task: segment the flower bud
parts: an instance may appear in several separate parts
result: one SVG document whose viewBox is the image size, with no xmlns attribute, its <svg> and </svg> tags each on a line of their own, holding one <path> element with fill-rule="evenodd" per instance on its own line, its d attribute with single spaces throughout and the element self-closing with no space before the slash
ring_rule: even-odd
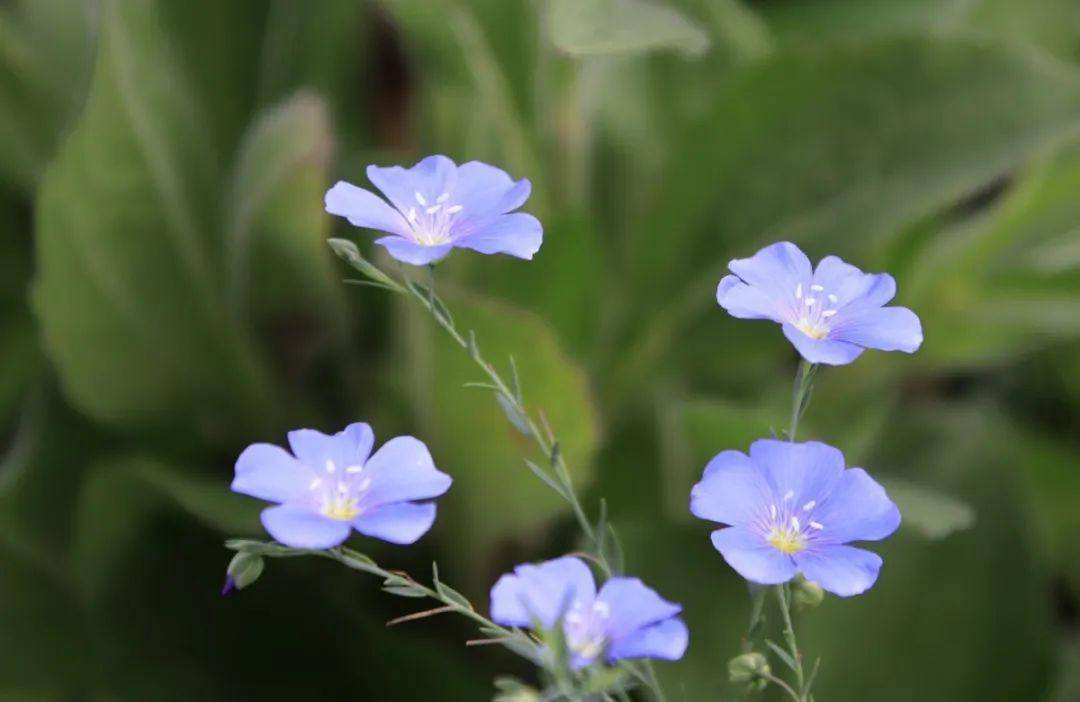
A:
<svg viewBox="0 0 1080 702">
<path fill-rule="evenodd" d="M 820 585 L 814 582 L 810 581 L 800 575 L 792 582 L 792 596 L 795 603 L 802 608 L 813 608 L 818 606 L 824 601 L 824 592 Z"/>
<path fill-rule="evenodd" d="M 730 660 L 728 666 L 729 678 L 731 682 L 738 684 L 757 684 L 762 688 L 766 682 L 763 677 L 771 672 L 766 657 L 760 653 L 752 652 L 740 655 Z"/>
</svg>

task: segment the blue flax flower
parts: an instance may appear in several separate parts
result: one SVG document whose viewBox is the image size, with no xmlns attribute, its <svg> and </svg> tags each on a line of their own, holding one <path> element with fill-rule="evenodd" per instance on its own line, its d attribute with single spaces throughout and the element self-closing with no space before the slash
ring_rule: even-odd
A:
<svg viewBox="0 0 1080 702">
<path fill-rule="evenodd" d="M 732 274 L 721 279 L 717 292 L 718 303 L 733 316 L 746 319 L 767 319 L 781 324 L 785 335 L 807 362 L 840 365 L 852 362 L 867 348 L 889 351 L 898 350 L 910 353 L 921 347 L 923 336 L 920 321 L 912 311 L 903 307 L 884 307 L 896 294 L 896 283 L 889 274 L 868 274 L 834 256 L 826 256 L 814 269 L 805 254 L 793 243 L 781 242 L 763 248 L 750 258 L 733 260 L 728 264 Z"/>
<path fill-rule="evenodd" d="M 347 539 L 351 530 L 397 544 L 412 544 L 431 528 L 437 511 L 434 503 L 424 502 L 447 492 L 452 478 L 437 470 L 425 445 L 413 437 L 401 436 L 387 441 L 371 456 L 375 437 L 369 425 L 357 422 L 331 436 L 311 429 L 300 429 L 287 434 L 292 454 L 278 446 L 259 442 L 246 448 L 236 462 L 232 491 L 279 504 L 262 511 L 262 524 L 276 541 L 296 548 L 323 549 L 339 545 Z"/>
<path fill-rule="evenodd" d="M 773 440 L 758 440 L 751 445 L 749 455 L 733 450 L 724 451 L 709 461 L 701 481 L 692 488 L 690 510 L 697 517 L 731 526 L 712 532 L 712 542 L 730 566 L 749 581 L 769 585 L 787 582 L 799 572 L 828 591 L 841 596 L 857 595 L 869 589 L 876 580 L 883 560 L 874 553 L 847 545 L 851 541 L 877 541 L 891 535 L 900 524 L 900 513 L 883 488 L 860 468 L 846 469 L 841 451 L 819 442 L 795 443 Z"/>
<path fill-rule="evenodd" d="M 529 260 L 541 247 L 543 231 L 540 223 L 533 215 L 512 212 L 524 204 L 532 191 L 528 179 L 514 181 L 502 170 L 474 160 L 459 166 L 443 155 L 428 156 L 411 168 L 367 166 L 367 177 L 389 200 L 389 204 L 371 192 L 343 181 L 334 185 L 325 195 L 326 212 L 347 218 L 354 226 L 378 230 L 391 235 L 375 240 L 397 260 L 414 265 L 426 265 L 439 261 L 455 247 L 471 249 L 486 254 L 504 253 Z"/>
<path fill-rule="evenodd" d="M 666 601 L 636 578 L 617 577 L 608 580 L 598 593 L 591 570 L 581 559 L 567 556 L 535 565 L 519 565 L 513 572 L 502 576 L 491 590 L 491 615 L 493 620 L 504 625 L 531 628 L 536 621 L 546 630 L 552 630 L 561 621 L 572 665 L 581 668 L 601 658 L 609 662 L 630 658 L 655 658 L 673 660 L 681 658 L 688 644 L 688 629 L 678 616 L 681 606 Z"/>
</svg>

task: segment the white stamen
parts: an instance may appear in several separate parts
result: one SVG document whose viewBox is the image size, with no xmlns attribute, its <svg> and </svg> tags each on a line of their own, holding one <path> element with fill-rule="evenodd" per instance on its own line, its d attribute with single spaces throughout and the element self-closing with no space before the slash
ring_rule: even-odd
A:
<svg viewBox="0 0 1080 702">
<path fill-rule="evenodd" d="M 310 482 L 308 489 L 313 490 L 320 486 L 322 482 L 322 478 L 317 477 Z"/>
<path fill-rule="evenodd" d="M 801 526 L 799 521 L 797 517 L 793 516 L 791 518 L 791 523 L 794 529 L 797 531 L 801 530 Z"/>
<path fill-rule="evenodd" d="M 346 473 L 351 474 L 357 474 L 363 471 L 363 466 L 359 465 L 351 465 L 353 466 L 348 466 L 345 470 Z"/>
<path fill-rule="evenodd" d="M 420 192 L 416 191 L 414 194 L 415 198 L 420 205 L 425 207 L 429 204 L 426 199 Z"/>
<path fill-rule="evenodd" d="M 601 600 L 594 601 L 593 608 L 594 612 L 600 617 L 605 618 L 609 616 L 611 611 L 610 606 L 608 603 Z"/>
<path fill-rule="evenodd" d="M 447 208 L 446 212 L 449 214 L 455 214 L 463 209 L 463 206 L 459 205 L 454 205 Z"/>
<path fill-rule="evenodd" d="M 337 485 L 337 489 L 339 493 L 344 494 L 348 492 L 349 486 L 347 482 L 343 481 L 338 481 Z"/>
<path fill-rule="evenodd" d="M 806 298 L 805 303 L 806 306 L 809 307 L 813 306 L 816 302 L 816 298 Z"/>
<path fill-rule="evenodd" d="M 429 207 L 425 210 L 427 214 L 433 214 L 440 210 L 442 206 L 439 204 Z"/>
<path fill-rule="evenodd" d="M 816 505 L 816 500 L 811 500 L 803 506 L 803 510 L 808 512 L 812 510 Z"/>
<path fill-rule="evenodd" d="M 333 460 L 326 460 L 326 471 L 332 475 L 336 470 L 336 466 Z"/>
<path fill-rule="evenodd" d="M 790 490 L 785 493 L 784 498 L 783 496 L 784 501 L 788 501 L 794 498 L 795 494 L 793 490 Z"/>
<path fill-rule="evenodd" d="M 770 514 L 771 518 L 775 520 L 777 516 L 777 507 L 774 505 L 770 505 Z"/>
<path fill-rule="evenodd" d="M 372 484 L 372 478 L 368 477 L 362 480 L 357 486 L 357 491 L 360 492 L 366 491 Z"/>
<path fill-rule="evenodd" d="M 801 299 L 803 294 L 803 288 L 801 283 L 798 283 L 795 291 L 795 295 L 797 299 Z"/>
<path fill-rule="evenodd" d="M 830 294 L 829 293 L 828 298 L 830 302 L 835 303 L 838 301 L 838 297 L 834 294 Z"/>
<path fill-rule="evenodd" d="M 820 292 L 824 290 L 823 286 L 818 284 L 814 284 L 810 286 L 812 291 Z"/>
<path fill-rule="evenodd" d="M 820 523 L 816 521 L 810 521 L 809 523 L 810 527 L 811 527 L 816 530 L 820 530 L 824 529 L 824 526 Z"/>
<path fill-rule="evenodd" d="M 416 207 L 411 207 L 409 211 L 407 216 L 409 221 L 415 223 L 417 216 Z"/>
<path fill-rule="evenodd" d="M 441 204 L 447 201 L 450 197 L 449 193 L 443 192 L 436 200 L 437 203 Z"/>
<path fill-rule="evenodd" d="M 828 318 L 833 316 L 837 314 L 837 310 L 827 310 L 822 312 L 821 316 L 824 318 Z"/>
</svg>

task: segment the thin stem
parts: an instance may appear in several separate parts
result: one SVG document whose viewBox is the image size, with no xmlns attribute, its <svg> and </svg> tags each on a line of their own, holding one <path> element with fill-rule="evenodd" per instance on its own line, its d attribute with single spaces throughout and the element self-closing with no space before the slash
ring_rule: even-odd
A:
<svg viewBox="0 0 1080 702">
<path fill-rule="evenodd" d="M 776 591 L 784 624 L 783 635 L 787 644 L 792 658 L 795 663 L 795 670 L 797 685 L 800 692 L 795 698 L 797 702 L 805 702 L 805 681 L 802 661 L 802 657 L 799 651 L 790 611 L 790 599 L 785 585 L 776 585 Z"/>
<path fill-rule="evenodd" d="M 795 378 L 792 395 L 792 412 L 787 437 L 788 441 L 794 442 L 800 420 L 807 409 L 812 391 L 813 378 L 816 370 L 816 366 L 801 358 Z"/>
<path fill-rule="evenodd" d="M 787 682 L 771 673 L 763 673 L 761 677 L 778 686 L 785 690 L 790 697 L 796 702 L 804 702 L 798 694 Z"/>
</svg>

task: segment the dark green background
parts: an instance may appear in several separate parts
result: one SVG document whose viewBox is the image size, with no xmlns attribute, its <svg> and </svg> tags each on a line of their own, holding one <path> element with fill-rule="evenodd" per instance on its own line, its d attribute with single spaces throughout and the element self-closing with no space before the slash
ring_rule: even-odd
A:
<svg viewBox="0 0 1080 702">
<path fill-rule="evenodd" d="M 533 263 L 458 252 L 439 268 L 440 286 L 463 328 L 476 328 L 484 352 L 505 370 L 514 352 L 529 408 L 546 410 L 593 512 L 604 495 L 625 542 L 629 568 L 685 607 L 692 643 L 683 662 L 658 666 L 674 701 L 731 699 L 723 671 L 749 615 L 745 587 L 708 544 L 709 526 L 689 518 L 687 493 L 710 456 L 784 426 L 795 356 L 775 325 L 732 320 L 714 304 L 714 288 L 728 260 L 780 238 L 797 241 L 815 260 L 830 252 L 899 280 L 898 301 L 922 316 L 927 341 L 917 355 L 867 353 L 852 366 L 822 371 L 802 437 L 826 439 L 887 483 L 906 512 L 905 528 L 879 548 L 887 561 L 876 588 L 853 601 L 832 598 L 802 621 L 804 650 L 823 656 L 818 701 L 1066 702 L 1080 697 L 1080 434 L 1080 6 L 1073 0 L 676 0 L 99 1 L 4 0 L 0 8 L 0 701 L 70 700 L 489 699 L 496 673 L 531 674 L 505 650 L 462 646 L 475 633 L 463 621 L 431 619 L 388 630 L 382 624 L 417 604 L 380 593 L 377 582 L 320 560 L 272 561 L 255 588 L 221 599 L 225 536 L 260 535 L 256 502 L 227 493 L 234 458 L 251 441 L 282 441 L 287 428 L 371 421 L 380 440 L 408 432 L 428 442 L 439 466 L 456 477 L 431 534 L 409 550 L 356 538 L 354 547 L 422 577 L 436 558 L 444 578 L 486 609 L 488 585 L 513 563 L 550 557 L 575 548 L 572 521 L 519 460 L 530 451 L 485 393 L 460 387 L 479 375 L 429 320 L 381 291 L 346 286 L 324 239 L 349 235 L 374 256 L 371 237 L 322 212 L 322 192 L 339 177 L 364 185 L 365 164 L 408 164 L 429 153 L 489 161 L 535 183 L 528 209 L 545 222 L 545 244 Z"/>
</svg>

